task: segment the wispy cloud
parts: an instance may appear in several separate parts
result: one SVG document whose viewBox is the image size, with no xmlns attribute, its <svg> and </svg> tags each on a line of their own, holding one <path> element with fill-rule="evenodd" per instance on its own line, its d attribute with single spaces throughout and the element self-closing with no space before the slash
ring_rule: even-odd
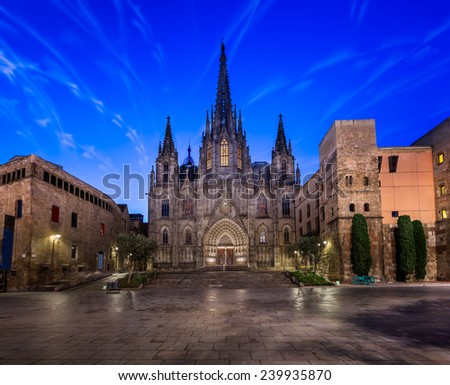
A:
<svg viewBox="0 0 450 385">
<path fill-rule="evenodd" d="M 58 139 L 61 146 L 65 148 L 72 149 L 74 150 L 77 149 L 77 145 L 74 138 L 72 134 L 62 131 L 55 131 L 55 133 Z"/>
<path fill-rule="evenodd" d="M 314 81 L 310 79 L 309 80 L 305 80 L 301 81 L 293 86 L 292 85 L 291 91 L 293 92 L 297 92 L 302 91 L 306 89 L 312 84 L 314 83 Z"/>
<path fill-rule="evenodd" d="M 82 156 L 87 159 L 95 161 L 99 162 L 98 163 L 99 168 L 103 169 L 104 170 L 108 169 L 112 169 L 111 163 L 110 160 L 99 152 L 94 145 L 82 145 L 81 147 L 83 151 Z"/>
<path fill-rule="evenodd" d="M 419 50 L 412 54 L 408 60 L 409 63 L 411 63 L 419 61 L 434 53 L 434 51 L 432 47 L 430 46 L 426 46 L 424 47 L 419 49 Z"/>
<path fill-rule="evenodd" d="M 436 28 L 430 31 L 429 32 L 425 39 L 423 43 L 425 44 L 434 39 L 438 36 L 444 33 L 448 30 L 450 29 L 450 18 L 449 18 L 439 26 Z"/>
<path fill-rule="evenodd" d="M 366 13 L 368 6 L 370 2 L 369 0 L 365 0 L 361 1 L 355 0 L 350 5 L 350 19 L 352 20 L 356 19 L 356 25 L 359 26 L 362 22 Z"/>
<path fill-rule="evenodd" d="M 246 106 L 248 106 L 254 103 L 260 99 L 269 95 L 275 92 L 289 84 L 291 82 L 288 82 L 283 79 L 273 79 L 262 87 L 255 91 L 246 104 Z"/>
<path fill-rule="evenodd" d="M 97 110 L 101 113 L 105 113 L 104 104 L 104 102 L 95 98 L 93 98 L 91 99 L 93 103 Z"/>
<path fill-rule="evenodd" d="M 417 73 L 411 77 L 403 78 L 380 91 L 370 101 L 363 105 L 357 110 L 354 112 L 356 113 L 365 109 L 395 95 L 405 92 L 418 87 L 441 75 L 447 71 L 450 63 L 450 58 L 444 58 L 443 60 L 439 61 Z"/>
<path fill-rule="evenodd" d="M 0 51 L 0 72 L 2 73 L 9 78 L 10 81 L 13 81 L 14 75 L 15 75 L 16 65 L 7 58 L 6 57 L 2 51 Z"/>
<path fill-rule="evenodd" d="M 312 65 L 310 69 L 303 76 L 307 76 L 318 71 L 335 65 L 349 60 L 360 55 L 347 51 L 341 51 L 330 56 Z"/>
<path fill-rule="evenodd" d="M 261 17 L 269 10 L 273 3 L 273 1 L 251 0 L 245 10 L 235 19 L 234 23 L 230 26 L 228 31 L 225 37 L 227 40 L 237 32 L 237 36 L 233 38 L 234 44 L 230 53 L 230 58 L 234 57 L 233 56 L 247 32 L 255 21 Z"/>
<path fill-rule="evenodd" d="M 51 120 L 50 118 L 44 118 L 42 119 L 36 119 L 35 121 L 38 125 L 42 127 L 46 127 L 50 124 Z"/>
<path fill-rule="evenodd" d="M 111 122 L 120 128 L 123 128 L 123 121 L 122 117 L 118 114 L 117 114 L 112 118 Z"/>
</svg>

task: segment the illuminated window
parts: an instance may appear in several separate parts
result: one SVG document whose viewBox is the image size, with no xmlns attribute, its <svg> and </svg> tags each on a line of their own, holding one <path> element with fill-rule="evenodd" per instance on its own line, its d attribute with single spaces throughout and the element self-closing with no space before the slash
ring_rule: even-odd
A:
<svg viewBox="0 0 450 385">
<path fill-rule="evenodd" d="M 439 165 L 443 163 L 444 161 L 444 153 L 439 153 L 437 156 L 437 164 Z"/>
<path fill-rule="evenodd" d="M 442 219 L 447 219 L 448 217 L 448 213 L 447 209 L 442 209 Z"/>
<path fill-rule="evenodd" d="M 266 243 L 266 234 L 264 230 L 262 230 L 261 232 L 260 230 L 259 237 L 259 243 L 262 244 Z"/>
<path fill-rule="evenodd" d="M 229 164 L 229 154 L 228 143 L 226 139 L 224 139 L 221 141 L 220 150 L 220 157 L 221 161 L 220 162 L 221 166 L 228 166 Z"/>
<path fill-rule="evenodd" d="M 207 144 L 206 155 L 206 166 L 207 170 L 211 169 L 212 167 L 212 147 L 211 143 L 209 143 Z"/>
<path fill-rule="evenodd" d="M 242 169 L 243 165 L 242 158 L 242 148 L 240 144 L 237 147 L 237 167 L 240 169 Z"/>
<path fill-rule="evenodd" d="M 446 189 L 445 185 L 440 185 L 439 188 L 440 194 L 441 196 L 446 194 Z"/>
</svg>

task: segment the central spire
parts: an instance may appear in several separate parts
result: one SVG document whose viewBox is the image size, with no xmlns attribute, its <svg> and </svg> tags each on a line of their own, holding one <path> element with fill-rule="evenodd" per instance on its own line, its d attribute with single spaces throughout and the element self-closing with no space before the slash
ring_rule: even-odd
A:
<svg viewBox="0 0 450 385">
<path fill-rule="evenodd" d="M 225 47 L 222 41 L 221 48 L 220 66 L 219 73 L 216 100 L 214 118 L 214 127 L 218 132 L 219 134 L 226 130 L 230 134 L 231 134 L 233 123 L 232 105 L 228 75 L 227 64 L 226 65 L 227 59 L 225 53 Z"/>
</svg>

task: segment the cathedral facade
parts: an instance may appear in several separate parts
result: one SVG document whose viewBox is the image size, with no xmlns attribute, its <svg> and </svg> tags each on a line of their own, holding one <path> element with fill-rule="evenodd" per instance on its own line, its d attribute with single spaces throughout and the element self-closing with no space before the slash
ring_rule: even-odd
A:
<svg viewBox="0 0 450 385">
<path fill-rule="evenodd" d="M 216 98 L 214 108 L 206 114 L 206 121 L 197 165 L 191 155 L 191 147 L 187 149 L 187 156 L 180 165 L 178 153 L 173 140 L 170 116 L 167 120 L 164 141 L 159 147 L 156 163 L 150 174 L 149 199 L 149 237 L 159 244 L 154 266 L 164 268 L 243 267 L 279 267 L 291 264 L 288 251 L 290 243 L 295 242 L 295 213 L 293 200 L 300 178 L 300 170 L 295 168 L 291 144 L 286 139 L 281 114 L 279 118 L 278 127 L 271 163 L 263 161 L 252 162 L 240 111 L 232 105 L 225 48 L 222 43 Z"/>
</svg>

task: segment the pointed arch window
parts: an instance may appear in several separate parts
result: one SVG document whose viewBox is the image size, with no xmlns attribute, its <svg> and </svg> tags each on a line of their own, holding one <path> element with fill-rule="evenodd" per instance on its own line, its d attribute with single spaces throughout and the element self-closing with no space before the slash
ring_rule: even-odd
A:
<svg viewBox="0 0 450 385">
<path fill-rule="evenodd" d="M 267 202 L 267 198 L 262 194 L 258 197 L 257 208 L 257 215 L 260 217 L 264 217 L 268 215 Z"/>
<path fill-rule="evenodd" d="M 237 150 L 237 166 L 240 170 L 241 169 L 243 168 L 242 153 L 242 146 L 239 144 L 238 143 Z"/>
<path fill-rule="evenodd" d="M 186 229 L 185 236 L 185 244 L 188 245 L 192 245 L 192 233 L 191 229 Z"/>
<path fill-rule="evenodd" d="M 282 202 L 282 215 L 285 216 L 289 216 L 290 214 L 290 200 L 285 196 L 284 195 Z"/>
<path fill-rule="evenodd" d="M 169 199 L 164 199 L 162 200 L 161 211 L 161 216 L 164 217 L 169 217 L 169 210 L 170 208 L 169 203 Z"/>
<path fill-rule="evenodd" d="M 222 139 L 220 147 L 220 165 L 223 166 L 228 166 L 229 164 L 229 152 L 228 143 L 226 139 Z"/>
<path fill-rule="evenodd" d="M 290 232 L 288 227 L 285 227 L 284 230 L 283 234 L 284 242 L 285 244 L 290 243 Z"/>
<path fill-rule="evenodd" d="M 165 228 L 162 233 L 162 243 L 164 244 L 168 244 L 169 242 L 169 234 L 168 229 Z"/>
<path fill-rule="evenodd" d="M 265 244 L 266 242 L 266 234 L 265 230 L 261 230 L 259 233 L 259 243 L 261 244 Z"/>
<path fill-rule="evenodd" d="M 212 168 L 212 147 L 211 143 L 208 143 L 206 149 L 206 169 L 208 170 Z"/>
<path fill-rule="evenodd" d="M 183 200 L 183 215 L 186 216 L 192 216 L 193 214 L 193 200 L 190 198 L 186 198 L 188 199 Z"/>
<path fill-rule="evenodd" d="M 168 163 L 164 163 L 163 166 L 163 183 L 168 183 L 169 181 L 169 165 Z"/>
</svg>

